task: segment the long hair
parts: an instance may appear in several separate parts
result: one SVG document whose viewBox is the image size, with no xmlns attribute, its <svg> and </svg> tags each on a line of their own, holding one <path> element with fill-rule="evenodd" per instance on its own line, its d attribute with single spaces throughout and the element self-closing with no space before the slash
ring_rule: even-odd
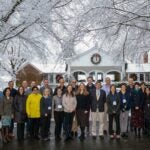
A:
<svg viewBox="0 0 150 150">
<path fill-rule="evenodd" d="M 23 86 L 19 86 L 17 92 L 18 95 L 20 95 L 20 91 L 19 93 L 20 88 L 23 88 L 23 96 L 25 92 L 25 91 Z"/>
<path fill-rule="evenodd" d="M 89 93 L 87 90 L 87 89 L 84 83 L 80 83 L 80 84 L 76 93 L 76 95 L 79 95 L 81 91 L 81 85 L 85 86 L 84 87 L 83 91 L 83 95 L 87 96 Z"/>
<path fill-rule="evenodd" d="M 110 89 L 110 94 L 112 94 L 111 89 L 113 86 L 115 89 L 115 95 L 117 92 L 115 84 L 111 84 Z"/>
<path fill-rule="evenodd" d="M 71 95 L 73 98 L 75 95 L 73 91 L 73 87 L 71 93 L 69 95 L 68 89 L 69 85 L 71 88 L 72 86 L 70 83 L 67 87 L 65 94 L 66 96 Z"/>
</svg>

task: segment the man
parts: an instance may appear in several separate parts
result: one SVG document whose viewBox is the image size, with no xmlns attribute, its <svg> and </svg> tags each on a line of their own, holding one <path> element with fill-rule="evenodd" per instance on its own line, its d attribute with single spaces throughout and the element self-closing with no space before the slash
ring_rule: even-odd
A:
<svg viewBox="0 0 150 150">
<path fill-rule="evenodd" d="M 36 82 L 35 81 L 31 81 L 30 87 L 25 91 L 27 92 L 25 92 L 27 96 L 32 93 L 32 89 L 35 85 L 36 87 Z"/>
<path fill-rule="evenodd" d="M 60 78 L 59 81 L 59 85 L 55 88 L 53 96 L 56 95 L 57 95 L 57 88 L 61 88 L 62 92 L 62 96 L 64 94 L 66 90 L 66 86 L 64 85 L 65 81 L 63 78 Z"/>
<path fill-rule="evenodd" d="M 127 92 L 128 92 L 130 96 L 130 100 L 132 103 L 133 99 L 134 85 L 134 81 L 133 78 L 129 78 L 128 81 Z M 133 131 L 133 127 L 131 121 L 131 109 L 129 112 L 129 118 L 128 127 L 130 127 L 130 131 L 132 132 Z M 129 130 L 129 129 L 128 128 L 128 130 Z"/>
<path fill-rule="evenodd" d="M 105 78 L 105 83 L 102 88 L 105 92 L 106 93 L 106 97 L 107 97 L 110 91 L 111 81 L 112 80 L 108 77 Z M 104 118 L 104 134 L 107 134 L 108 128 L 108 117 L 107 110 L 107 106 L 105 103 L 105 107 Z"/>
<path fill-rule="evenodd" d="M 92 100 L 91 94 L 93 90 L 95 90 L 95 85 L 93 84 L 93 78 L 90 76 L 87 78 L 87 81 L 88 82 L 86 87 L 89 93 L 89 98 L 90 98 L 89 103 L 91 103 Z M 89 107 L 87 111 L 89 112 L 87 114 L 88 115 L 88 120 L 89 120 L 89 117 L 90 117 L 90 108 Z M 89 134 L 89 121 L 88 121 L 88 124 L 87 124 L 87 134 Z M 89 105 L 90 105 L 90 104 Z"/>
<path fill-rule="evenodd" d="M 49 84 L 49 81 L 46 79 L 45 78 L 43 82 L 44 84 L 40 89 L 41 94 L 43 95 L 44 90 L 47 88 L 50 90 L 50 94 L 51 98 L 53 95 L 53 91 Z"/>
<path fill-rule="evenodd" d="M 99 135 L 102 140 L 104 137 L 103 133 L 104 121 L 104 114 L 105 108 L 106 98 L 106 94 L 104 90 L 100 89 L 101 88 L 101 84 L 98 80 L 95 85 L 96 87 L 97 88 L 93 90 L 91 94 L 92 97 L 91 102 L 91 109 L 92 125 L 92 133 L 93 139 L 96 139 L 96 124 L 97 120 L 99 122 L 99 126 L 98 131 L 99 129 Z"/>
<path fill-rule="evenodd" d="M 22 81 L 22 86 L 24 89 L 25 93 L 23 94 L 27 95 L 27 92 L 29 88 L 28 89 L 28 84 L 26 80 Z"/>
</svg>

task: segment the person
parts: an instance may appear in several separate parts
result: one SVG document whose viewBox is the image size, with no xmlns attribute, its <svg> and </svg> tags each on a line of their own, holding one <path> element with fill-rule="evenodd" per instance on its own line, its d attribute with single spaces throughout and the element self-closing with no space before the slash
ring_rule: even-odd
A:
<svg viewBox="0 0 150 150">
<path fill-rule="evenodd" d="M 4 89 L 3 93 L 4 97 L 3 95 L 2 100 L 0 103 L 0 112 L 2 127 L 2 137 L 3 143 L 7 143 L 11 141 L 11 138 L 9 134 L 9 130 L 11 127 L 11 120 L 14 116 L 13 115 L 14 110 L 13 112 L 13 97 L 10 96 L 11 89 L 8 87 Z"/>
<path fill-rule="evenodd" d="M 47 88 L 50 90 L 50 95 L 52 99 L 53 93 L 53 91 L 49 84 L 48 79 L 44 79 L 43 83 L 45 84 L 40 88 L 41 95 L 42 94 L 43 96 L 44 89 Z"/>
<path fill-rule="evenodd" d="M 96 133 L 97 129 L 96 128 L 96 123 L 98 120 L 99 124 L 99 128 L 98 126 L 99 134 L 100 138 L 103 139 L 104 137 L 103 133 L 104 123 L 104 115 L 105 107 L 106 99 L 106 95 L 105 91 L 101 89 L 101 82 L 97 81 L 95 85 L 96 89 L 92 91 L 91 96 L 92 96 L 91 103 L 91 110 L 92 126 L 92 133 L 93 139 L 96 139 L 96 135 L 97 137 Z"/>
<path fill-rule="evenodd" d="M 35 80 L 31 81 L 30 87 L 26 90 L 25 95 L 29 96 L 32 92 L 32 88 L 36 86 L 36 82 L 34 81 Z"/>
<path fill-rule="evenodd" d="M 129 111 L 131 108 L 130 94 L 127 92 L 127 87 L 125 83 L 122 83 L 121 85 L 121 89 L 119 93 L 120 103 L 120 112 L 121 110 L 120 116 L 120 120 L 121 132 L 121 136 L 124 137 L 128 137 L 127 131 L 128 125 L 128 117 Z"/>
<path fill-rule="evenodd" d="M 41 117 L 41 137 L 43 141 L 47 141 L 51 139 L 48 137 L 48 133 L 50 128 L 50 124 L 52 111 L 52 97 L 50 95 L 50 90 L 49 88 L 45 88 L 43 92 L 43 95 L 40 101 L 40 109 L 41 115 L 40 113 Z"/>
<path fill-rule="evenodd" d="M 110 77 L 106 77 L 105 79 L 105 83 L 102 87 L 102 88 L 105 92 L 106 94 L 106 98 L 110 92 L 111 81 Z M 108 118 L 107 109 L 107 105 L 105 102 L 105 106 L 104 119 L 104 127 L 103 131 L 104 129 L 104 134 L 107 134 L 108 130 Z"/>
<path fill-rule="evenodd" d="M 77 120 L 76 111 L 73 119 L 73 122 L 71 131 L 72 137 L 77 137 L 78 135 L 78 129 Z M 73 91 L 75 95 L 78 89 L 77 81 L 74 79 L 71 81 L 71 83 L 73 90 Z"/>
<path fill-rule="evenodd" d="M 73 121 L 73 119 L 77 103 L 76 98 L 71 85 L 69 84 L 67 87 L 66 93 L 64 94 L 62 100 L 63 98 L 63 104 L 62 102 L 64 109 L 64 126 L 65 134 L 66 136 L 65 141 L 71 140 L 72 139 L 71 130 L 72 125 Z"/>
<path fill-rule="evenodd" d="M 144 99 L 146 94 L 146 86 L 145 82 L 141 82 L 140 85 L 141 97 L 143 102 L 146 100 Z M 146 134 L 145 123 L 144 121 L 144 125 L 142 131 L 143 135 L 145 135 Z M 145 107 L 141 108 L 144 109 L 144 108 Z M 144 105 L 143 104 L 143 106 L 144 106 Z M 144 110 L 143 109 L 143 111 L 144 111 Z"/>
<path fill-rule="evenodd" d="M 146 94 L 144 98 L 145 102 L 144 100 L 144 112 L 145 126 L 146 135 L 149 137 L 150 137 L 150 87 L 146 87 Z"/>
<path fill-rule="evenodd" d="M 28 95 L 27 90 L 28 92 L 29 86 L 28 88 L 28 83 L 25 79 L 23 82 L 22 80 L 22 86 L 24 89 L 24 95 Z"/>
<path fill-rule="evenodd" d="M 55 140 L 57 141 L 61 140 L 61 133 L 64 117 L 64 110 L 62 104 L 62 92 L 61 88 L 57 88 L 57 95 L 53 96 L 53 100 L 52 102 L 53 106 L 52 107 L 54 111 L 55 128 Z"/>
<path fill-rule="evenodd" d="M 18 89 L 18 94 L 15 96 L 14 101 L 14 108 L 15 114 L 14 119 L 17 123 L 17 139 L 20 141 L 24 139 L 24 132 L 26 117 L 27 117 L 26 112 L 26 103 L 27 97 L 28 96 L 24 95 L 24 89 L 21 85 Z"/>
<path fill-rule="evenodd" d="M 132 115 L 131 113 L 131 119 L 133 127 L 134 127 L 135 137 L 139 137 L 140 139 L 141 135 L 141 132 L 140 134 L 142 127 L 143 129 L 144 124 L 144 120 L 143 107 L 144 104 L 141 91 L 140 89 L 140 85 L 137 81 L 135 84 L 135 88 L 133 92 L 133 99 L 131 107 L 132 111 L 131 110 Z"/>
<path fill-rule="evenodd" d="M 89 103 L 91 103 L 92 100 L 91 94 L 93 90 L 95 90 L 95 85 L 93 84 L 93 77 L 90 76 L 87 78 L 87 85 L 86 85 L 87 90 L 89 92 Z M 86 132 L 87 132 L 87 136 L 90 133 L 90 128 L 89 127 L 90 127 L 90 122 L 89 122 L 89 119 L 90 119 L 90 107 L 88 108 L 88 112 L 87 115 L 88 115 L 87 131 Z M 90 105 L 89 105 L 90 106 Z"/>
<path fill-rule="evenodd" d="M 109 120 L 109 134 L 111 139 L 115 138 L 116 137 L 118 139 L 120 139 L 120 101 L 119 96 L 116 91 L 116 87 L 113 83 L 110 88 L 110 92 L 107 97 L 107 105 L 108 111 L 107 109 Z M 116 134 L 114 133 L 113 126 L 113 119 L 115 119 L 116 129 Z"/>
<path fill-rule="evenodd" d="M 40 117 L 41 117 L 40 114 L 40 101 L 42 96 L 41 95 L 40 93 L 39 95 L 39 90 L 37 86 L 33 86 L 35 87 L 32 87 L 32 92 L 28 97 L 26 103 L 26 109 L 27 115 L 29 119 L 30 123 L 30 128 L 29 126 L 30 132 L 31 139 L 32 138 L 39 140 L 39 136 L 38 135 L 39 131 Z"/>
<path fill-rule="evenodd" d="M 80 139 L 82 142 L 85 138 L 85 127 L 87 126 L 88 120 L 88 108 L 91 107 L 87 105 L 89 105 L 89 94 L 84 83 L 81 83 L 79 86 L 76 94 L 77 104 L 76 110 L 77 122 L 79 126 L 81 131 Z"/>
<path fill-rule="evenodd" d="M 17 94 L 17 91 L 14 87 L 14 81 L 10 81 L 8 82 L 8 86 L 10 89 L 10 96 L 13 97 L 13 105 L 14 105 L 14 98 Z M 13 132 L 14 128 L 14 120 L 12 117 L 11 122 L 11 127 L 9 129 L 9 135 L 12 139 L 14 136 Z M 13 115 L 16 115 L 14 113 L 13 111 Z M 14 106 L 13 106 L 13 107 L 14 107 Z"/>
<path fill-rule="evenodd" d="M 61 88 L 62 92 L 62 96 L 66 91 L 66 86 L 63 84 L 65 84 L 65 80 L 62 78 L 60 78 L 59 81 L 59 85 L 55 88 L 53 96 L 57 95 L 57 88 Z"/>
</svg>

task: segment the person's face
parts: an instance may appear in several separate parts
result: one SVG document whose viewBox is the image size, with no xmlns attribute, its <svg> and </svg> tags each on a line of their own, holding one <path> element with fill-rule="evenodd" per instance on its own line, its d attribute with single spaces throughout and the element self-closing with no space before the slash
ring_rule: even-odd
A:
<svg viewBox="0 0 150 150">
<path fill-rule="evenodd" d="M 121 88 L 122 91 L 125 91 L 126 90 L 126 86 L 124 85 L 122 85 Z"/>
<path fill-rule="evenodd" d="M 14 82 L 10 82 L 9 85 L 10 88 L 12 89 L 14 86 Z"/>
<path fill-rule="evenodd" d="M 137 90 L 139 89 L 139 85 L 136 84 L 135 87 L 136 91 Z"/>
<path fill-rule="evenodd" d="M 8 88 L 6 91 L 6 96 L 10 96 L 10 90 Z"/>
<path fill-rule="evenodd" d="M 31 82 L 31 87 L 36 86 L 36 82 L 34 81 Z"/>
<path fill-rule="evenodd" d="M 60 86 L 64 86 L 65 81 L 63 80 L 65 79 L 60 79 L 59 84 L 60 82 Z"/>
<path fill-rule="evenodd" d="M 36 88 L 33 89 L 33 94 L 37 94 L 38 93 L 38 89 Z"/>
<path fill-rule="evenodd" d="M 24 90 L 21 86 L 19 89 L 19 93 L 22 95 L 24 91 Z"/>
<path fill-rule="evenodd" d="M 93 81 L 92 78 L 88 78 L 87 82 L 88 80 L 88 84 L 92 84 Z"/>
<path fill-rule="evenodd" d="M 128 81 L 128 84 L 132 86 L 134 85 L 133 79 L 131 77 Z"/>
<path fill-rule="evenodd" d="M 60 89 L 57 90 L 57 95 L 62 95 L 62 90 Z"/>
<path fill-rule="evenodd" d="M 110 81 L 111 83 L 110 78 L 106 78 L 105 81 L 106 84 L 109 85 L 110 85 Z"/>
<path fill-rule="evenodd" d="M 112 93 L 114 93 L 116 89 L 115 90 L 115 86 L 112 86 L 110 90 L 111 90 Z"/>
<path fill-rule="evenodd" d="M 72 91 L 72 86 L 68 86 L 67 91 L 68 89 L 68 93 L 71 93 Z"/>
<path fill-rule="evenodd" d="M 23 81 L 22 84 L 23 87 L 26 88 L 27 88 L 28 84 L 27 85 L 27 81 Z"/>
<path fill-rule="evenodd" d="M 74 80 L 71 82 L 73 87 L 74 86 L 76 85 L 76 80 Z"/>
<path fill-rule="evenodd" d="M 49 89 L 45 89 L 44 94 L 45 96 L 49 96 L 50 94 L 50 93 Z"/>
<path fill-rule="evenodd" d="M 85 88 L 84 84 L 80 84 L 80 89 L 82 92 Z"/>
<path fill-rule="evenodd" d="M 101 85 L 101 83 L 96 83 L 96 89 L 100 89 Z"/>
<path fill-rule="evenodd" d="M 145 84 L 142 84 L 141 87 L 143 89 L 145 89 Z"/>
<path fill-rule="evenodd" d="M 49 85 L 48 80 L 44 80 L 44 85 L 47 86 Z"/>
</svg>

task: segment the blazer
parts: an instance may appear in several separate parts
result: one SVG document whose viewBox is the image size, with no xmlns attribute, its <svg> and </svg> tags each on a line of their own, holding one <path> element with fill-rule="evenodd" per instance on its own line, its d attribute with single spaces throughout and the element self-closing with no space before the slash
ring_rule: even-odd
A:
<svg viewBox="0 0 150 150">
<path fill-rule="evenodd" d="M 106 94 L 104 90 L 100 89 L 99 88 L 100 92 L 100 96 L 98 100 L 97 99 L 96 94 L 96 90 L 95 88 L 92 92 L 91 90 L 91 110 L 92 112 L 96 112 L 98 108 L 99 112 L 104 112 L 104 105 L 106 102 Z"/>
<path fill-rule="evenodd" d="M 107 97 L 107 107 L 108 105 L 107 113 L 110 114 L 115 114 L 113 113 L 118 114 L 120 113 L 120 100 L 118 92 L 117 94 L 116 92 L 113 96 L 110 92 L 109 95 Z M 114 104 L 114 100 L 116 104 L 115 106 Z"/>
</svg>

